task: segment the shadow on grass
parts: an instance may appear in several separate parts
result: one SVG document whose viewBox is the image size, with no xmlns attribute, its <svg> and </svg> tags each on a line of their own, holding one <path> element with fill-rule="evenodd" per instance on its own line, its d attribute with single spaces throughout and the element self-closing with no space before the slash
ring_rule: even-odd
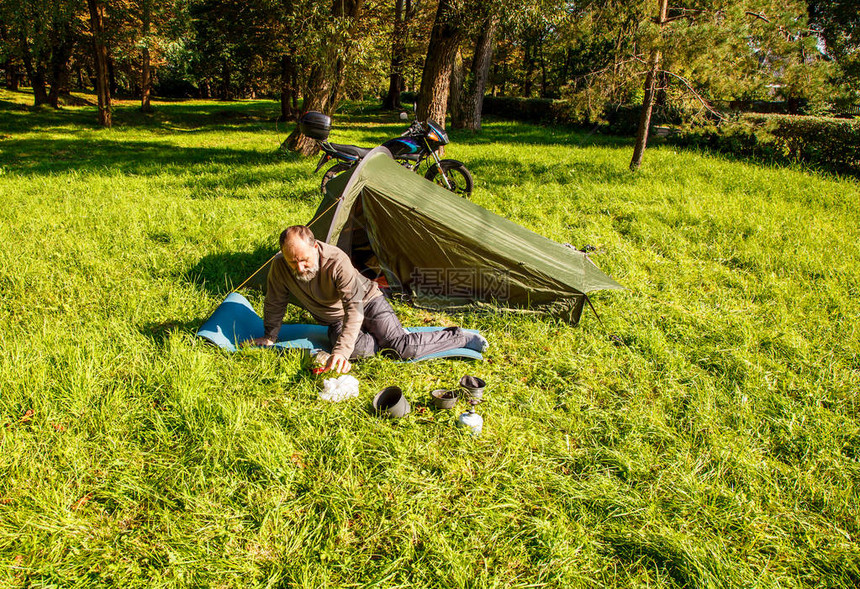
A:
<svg viewBox="0 0 860 589">
<path fill-rule="evenodd" d="M 61 109 L 35 108 L 3 100 L 0 106 L 8 114 L 0 133 L 0 166 L 21 174 L 41 175 L 84 170 L 114 170 L 124 173 L 142 175 L 194 171 L 196 166 L 223 166 L 223 172 L 209 176 L 197 175 L 189 188 L 191 197 L 234 196 L 234 188 L 282 181 L 288 194 L 291 183 L 306 180 L 309 169 L 264 172 L 247 169 L 281 160 L 297 162 L 301 157 L 272 150 L 268 153 L 220 147 L 175 147 L 159 140 L 160 136 L 193 133 L 272 132 L 278 112 L 276 103 L 266 101 L 218 103 L 197 101 L 158 103 L 154 113 L 143 113 L 135 106 L 118 107 L 114 113 L 115 129 L 132 128 L 150 132 L 150 136 L 143 140 L 103 131 L 95 125 L 95 109 L 90 107 Z M 631 139 L 563 128 L 550 128 L 488 118 L 481 133 L 451 130 L 452 143 L 473 146 L 488 146 L 511 142 L 524 145 L 577 147 L 600 146 L 615 149 L 630 149 Z M 488 149 L 484 157 L 468 159 L 465 163 L 482 184 L 503 180 L 493 171 L 503 166 L 507 183 L 512 173 L 520 184 L 536 180 L 570 184 L 583 175 L 605 182 L 623 182 L 631 180 L 625 170 L 608 168 L 577 160 L 575 150 L 570 150 L 571 158 L 548 164 L 507 161 L 503 150 Z M 339 128 L 346 135 L 362 134 L 355 142 L 364 147 L 373 147 L 400 135 L 411 121 L 401 121 L 397 112 L 384 111 L 373 105 L 362 106 L 334 119 L 333 141 L 352 142 L 348 137 L 338 137 Z M 44 136 L 15 138 L 15 132 L 47 131 Z M 295 123 L 278 123 L 285 138 Z M 282 196 L 279 190 L 268 188 L 272 196 Z"/>
<path fill-rule="evenodd" d="M 198 130 L 231 132 L 252 130 L 264 124 L 274 126 L 280 114 L 276 101 L 247 101 L 225 102 L 189 100 L 185 101 L 156 101 L 154 113 L 142 113 L 138 106 L 114 106 L 113 117 L 115 127 L 146 128 L 155 131 Z M 485 115 L 483 130 L 478 133 L 462 130 L 448 129 L 452 142 L 468 145 L 484 145 L 502 142 L 514 142 L 522 144 L 575 146 L 595 145 L 628 149 L 632 144 L 633 138 L 599 134 L 596 128 L 584 129 L 521 123 Z M 47 107 L 33 107 L 0 99 L 0 111 L 14 112 L 22 114 L 4 122 L 5 132 L 28 132 L 65 125 L 77 125 L 85 129 L 97 129 L 95 106 L 54 109 Z M 410 110 L 408 120 L 400 120 L 398 111 L 383 111 L 379 105 L 368 103 L 358 103 L 354 105 L 346 105 L 333 115 L 333 139 L 337 141 L 337 129 L 352 130 L 365 124 L 374 137 L 367 142 L 379 144 L 390 138 L 399 136 L 414 119 Z M 296 126 L 294 121 L 277 122 L 282 132 L 287 134 Z"/>
<path fill-rule="evenodd" d="M 154 112 L 144 113 L 136 106 L 115 106 L 113 113 L 114 128 L 139 128 L 157 132 L 195 131 L 246 132 L 274 126 L 280 113 L 277 103 L 273 101 L 206 102 L 197 100 L 170 102 L 156 102 Z M 599 134 L 593 129 L 582 130 L 566 127 L 549 127 L 485 117 L 485 125 L 480 133 L 448 129 L 452 142 L 467 145 L 485 145 L 502 142 L 515 142 L 520 144 L 578 146 L 595 145 L 629 149 L 633 139 Z M 98 130 L 95 107 L 78 107 L 55 109 L 47 107 L 34 107 L 0 99 L 0 112 L 16 113 L 4 121 L 4 132 L 29 132 L 75 126 L 85 130 Z M 401 120 L 398 112 L 382 110 L 378 105 L 361 104 L 354 108 L 346 108 L 333 116 L 333 140 L 337 141 L 338 128 L 351 132 L 366 125 L 370 137 L 365 140 L 368 148 L 398 136 L 407 128 L 413 119 Z M 281 132 L 286 136 L 294 127 L 295 122 L 277 122 Z M 69 129 L 73 134 L 79 130 Z"/>
<path fill-rule="evenodd" d="M 273 127 L 280 113 L 277 105 L 274 101 L 232 102 L 219 103 L 196 101 L 183 102 L 155 103 L 154 112 L 144 113 L 136 106 L 115 106 L 113 110 L 113 124 L 115 128 L 144 128 L 156 131 L 172 132 L 177 130 L 238 131 L 246 132 L 265 125 Z M 56 109 L 46 106 L 35 107 L 0 99 L 0 112 L 12 112 L 18 115 L 4 121 L 3 132 L 31 132 L 61 126 L 78 126 L 85 130 L 101 129 L 97 123 L 97 107 L 63 107 Z M 288 130 L 292 128 L 292 123 L 278 123 Z"/>
<path fill-rule="evenodd" d="M 5 101 L 3 106 L 19 111 L 5 118 L 0 133 L 0 167 L 17 174 L 38 176 L 74 171 L 114 171 L 128 175 L 196 174 L 187 184 L 190 198 L 201 198 L 229 196 L 235 197 L 253 193 L 257 196 L 272 197 L 297 196 L 296 183 L 307 181 L 312 169 L 312 157 L 306 161 L 294 153 L 284 153 L 273 148 L 270 152 L 214 146 L 198 147 L 177 147 L 159 136 L 178 133 L 160 112 L 150 116 L 139 112 L 127 113 L 141 127 L 152 133 L 132 136 L 95 129 L 91 118 L 93 113 L 83 109 L 54 110 L 34 109 Z M 254 131 L 260 128 L 243 123 L 234 127 L 211 124 L 213 118 L 245 121 L 256 116 L 254 105 L 240 103 L 228 105 L 171 104 L 164 109 L 188 129 L 200 123 L 202 132 L 242 129 Z M 15 131 L 45 131 L 37 135 L 15 136 Z M 299 198 L 315 199 L 318 195 L 315 190 L 309 190 Z M 260 191 L 246 190 L 266 184 Z M 300 163 L 308 165 L 275 165 Z"/>
<path fill-rule="evenodd" d="M 282 159 L 286 156 L 273 153 L 212 147 L 178 147 L 154 141 L 115 140 L 108 138 L 87 139 L 83 138 L 44 139 L 38 138 L 14 139 L 9 137 L 1 142 L 0 164 L 9 170 L 26 175 L 49 174 L 74 170 L 81 171 L 93 170 L 104 171 L 105 169 L 140 175 L 161 174 L 167 169 L 178 168 L 187 169 L 191 166 L 216 164 L 229 166 L 265 165 Z"/>
<path fill-rule="evenodd" d="M 243 288 L 254 288 L 264 290 L 268 272 L 268 261 L 277 251 L 277 247 L 274 243 L 271 247 L 261 247 L 252 252 L 221 252 L 207 255 L 191 268 L 184 273 L 183 279 L 211 295 L 217 297 L 224 297 L 234 288 L 248 280 Z"/>
<path fill-rule="evenodd" d="M 13 102 L 5 100 L 0 99 L 0 112 L 7 111 L 24 112 L 28 112 L 31 110 L 28 106 Z M 9 129 L 3 128 L 4 131 Z"/>
<path fill-rule="evenodd" d="M 139 327 L 139 332 L 146 337 L 154 342 L 158 348 L 164 347 L 172 332 L 196 334 L 197 330 L 201 327 L 208 317 L 202 317 L 194 319 L 181 321 L 179 320 L 173 321 L 166 321 L 158 323 L 148 323 Z"/>
<path fill-rule="evenodd" d="M 657 537 L 643 538 L 633 534 L 611 534 L 604 538 L 616 557 L 626 565 L 632 568 L 639 566 L 647 569 L 658 570 L 670 577 L 676 586 L 683 587 L 694 587 L 699 585 L 699 575 L 695 563 L 691 561 L 683 551 L 672 545 L 663 538 Z"/>
</svg>

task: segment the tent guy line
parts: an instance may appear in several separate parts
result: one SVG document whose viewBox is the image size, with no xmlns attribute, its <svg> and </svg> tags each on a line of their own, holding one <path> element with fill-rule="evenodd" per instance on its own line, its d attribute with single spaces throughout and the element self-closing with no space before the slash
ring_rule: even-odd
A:
<svg viewBox="0 0 860 589">
<path fill-rule="evenodd" d="M 281 252 L 277 250 L 272 256 L 250 275 L 238 286 L 232 289 L 229 294 L 235 293 L 239 290 L 263 269 L 267 267 L 277 256 Z M 318 218 L 324 214 L 331 208 L 335 206 L 342 197 L 339 197 L 330 207 L 315 217 L 310 223 L 314 223 Z"/>
</svg>

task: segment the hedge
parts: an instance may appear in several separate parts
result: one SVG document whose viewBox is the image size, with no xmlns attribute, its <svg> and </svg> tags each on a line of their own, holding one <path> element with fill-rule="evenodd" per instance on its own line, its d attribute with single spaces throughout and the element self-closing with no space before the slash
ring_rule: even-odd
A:
<svg viewBox="0 0 860 589">
<path fill-rule="evenodd" d="M 631 115 L 630 107 L 617 106 L 606 108 L 609 118 L 601 116 L 595 117 L 585 109 L 578 108 L 568 101 L 539 98 L 526 98 L 485 96 L 482 114 L 520 121 L 544 124 L 560 124 L 581 127 L 590 127 L 596 124 L 607 127 L 607 131 L 617 134 L 625 134 L 631 120 L 638 119 L 638 108 L 634 107 L 636 112 Z"/>
<path fill-rule="evenodd" d="M 551 99 L 485 96 L 482 114 L 521 121 L 555 125 L 559 124 L 590 129 L 597 126 L 601 132 L 616 135 L 635 135 L 638 125 L 642 105 L 618 104 L 607 104 L 601 110 L 588 109 L 582 101 L 555 100 Z M 652 124 L 680 124 L 682 118 L 679 112 L 671 108 L 655 107 L 652 117 Z"/>
<path fill-rule="evenodd" d="M 860 177 L 860 120 L 826 118 L 822 117 L 760 114 L 747 114 L 723 122 L 715 126 L 692 128 L 671 139 L 672 143 L 705 147 L 738 156 L 780 163 L 800 162 L 821 170 Z"/>
<path fill-rule="evenodd" d="M 723 121 L 718 125 L 688 128 L 668 140 L 675 144 L 700 146 L 742 157 L 781 163 L 800 162 L 821 170 L 860 177 L 860 120 L 775 114 L 743 114 Z M 626 136 L 636 133 L 641 105 L 608 105 L 596 117 L 570 101 L 545 99 L 485 96 L 483 114 L 539 124 L 562 124 L 577 127 L 591 127 L 598 125 L 601 132 Z M 683 117 L 677 111 L 655 107 L 652 125 L 666 124 L 681 125 Z"/>
</svg>

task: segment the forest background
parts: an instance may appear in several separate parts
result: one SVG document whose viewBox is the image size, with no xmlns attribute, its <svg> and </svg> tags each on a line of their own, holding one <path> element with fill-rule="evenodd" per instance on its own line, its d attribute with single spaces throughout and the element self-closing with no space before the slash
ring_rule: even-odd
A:
<svg viewBox="0 0 860 589">
<path fill-rule="evenodd" d="M 525 106 L 496 100 L 491 107 L 493 114 L 585 125 L 607 125 L 619 133 L 639 128 L 631 169 L 639 166 L 654 108 L 655 120 L 681 125 L 712 125 L 727 120 L 727 112 L 751 111 L 814 115 L 856 115 L 860 92 L 860 11 L 855 0 L 710 0 L 634 2 L 627 0 L 568 2 L 529 0 L 511 6 L 496 0 L 89 0 L 86 4 L 65 0 L 1 0 L 0 5 L 0 62 L 7 90 L 30 84 L 36 105 L 74 103 L 70 91 L 93 88 L 98 96 L 100 125 L 111 126 L 111 97 L 140 97 L 142 110 L 149 111 L 153 94 L 163 98 L 280 98 L 282 120 L 294 120 L 307 109 L 333 114 L 345 99 L 379 98 L 385 108 L 400 109 L 402 100 L 415 103 L 417 117 L 444 123 L 448 113 L 454 127 L 480 131 L 484 96 L 552 101 Z M 317 145 L 295 131 L 283 146 L 309 155 Z"/>
</svg>

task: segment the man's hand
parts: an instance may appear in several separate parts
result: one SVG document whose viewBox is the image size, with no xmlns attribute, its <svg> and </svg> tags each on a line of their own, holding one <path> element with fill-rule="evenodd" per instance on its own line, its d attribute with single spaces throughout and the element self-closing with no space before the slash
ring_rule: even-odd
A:
<svg viewBox="0 0 860 589">
<path fill-rule="evenodd" d="M 350 362 L 344 357 L 338 354 L 334 354 L 329 357 L 322 371 L 327 371 L 332 370 L 340 374 L 348 373 L 351 368 Z"/>
<path fill-rule="evenodd" d="M 264 337 L 255 338 L 255 339 L 244 342 L 247 344 L 251 344 L 255 346 L 266 346 L 264 347 L 272 346 L 275 342 L 265 335 Z"/>
</svg>

